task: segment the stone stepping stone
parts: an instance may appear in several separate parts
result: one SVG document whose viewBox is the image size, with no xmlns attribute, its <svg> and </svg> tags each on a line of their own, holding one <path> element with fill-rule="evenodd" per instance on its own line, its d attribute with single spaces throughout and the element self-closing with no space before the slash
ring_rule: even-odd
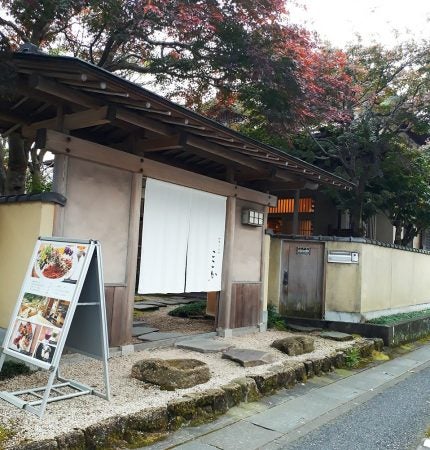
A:
<svg viewBox="0 0 430 450">
<path fill-rule="evenodd" d="M 230 345 L 222 342 L 211 339 L 192 339 L 184 341 L 175 344 L 175 347 L 185 349 L 202 353 L 211 353 L 220 352 L 234 348 L 234 345 Z"/>
<path fill-rule="evenodd" d="M 229 359 L 234 361 L 238 363 L 244 367 L 252 367 L 271 363 L 276 361 L 276 357 L 270 353 L 265 352 L 251 349 L 232 349 L 223 353 L 222 358 Z"/>
<path fill-rule="evenodd" d="M 139 321 L 134 321 L 133 323 L 133 327 L 148 327 L 149 325 L 148 323 L 144 321 L 141 321 L 137 320 Z"/>
<path fill-rule="evenodd" d="M 159 331 L 159 329 L 147 326 L 137 326 L 132 328 L 132 336 L 134 337 L 138 336 L 136 337 L 150 333 L 157 332 Z"/>
<path fill-rule="evenodd" d="M 171 339 L 175 338 L 182 337 L 185 335 L 181 333 L 167 332 L 153 332 L 155 333 L 150 333 L 140 336 L 139 339 L 145 342 L 154 342 L 162 340 Z"/>
<path fill-rule="evenodd" d="M 156 305 L 144 304 L 140 303 L 134 305 L 134 309 L 141 311 L 152 311 L 160 309 L 158 308 L 160 307 Z"/>
<path fill-rule="evenodd" d="M 344 333 L 335 331 L 324 331 L 320 333 L 320 337 L 337 341 L 346 341 L 353 340 L 353 336 L 349 334 Z"/>
<path fill-rule="evenodd" d="M 150 305 L 162 307 L 164 307 L 167 305 L 162 301 L 138 301 L 140 302 L 135 302 L 135 304 Z"/>
<path fill-rule="evenodd" d="M 294 324 L 288 324 L 287 322 L 287 326 L 289 330 L 300 332 L 308 332 L 321 331 L 322 329 L 317 327 L 307 326 L 298 325 Z"/>
<path fill-rule="evenodd" d="M 186 303 L 182 300 L 166 299 L 167 300 L 162 299 L 164 300 L 159 300 L 159 302 L 167 306 L 169 306 L 185 304 Z"/>
</svg>

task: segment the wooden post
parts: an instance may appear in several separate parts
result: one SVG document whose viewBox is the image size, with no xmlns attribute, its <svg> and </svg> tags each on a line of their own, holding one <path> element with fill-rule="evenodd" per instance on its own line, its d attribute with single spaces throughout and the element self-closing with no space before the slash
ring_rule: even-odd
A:
<svg viewBox="0 0 430 450">
<path fill-rule="evenodd" d="M 268 284 L 268 268 L 269 262 L 267 257 L 266 259 L 267 251 L 267 242 L 266 238 L 265 231 L 267 227 L 267 223 L 269 207 L 265 206 L 264 209 L 264 223 L 262 229 L 261 261 L 260 270 L 261 289 L 260 292 L 260 323 L 259 325 L 260 331 L 266 331 L 267 327 L 267 306 Z"/>
<path fill-rule="evenodd" d="M 124 335 L 127 336 L 127 340 L 131 339 L 132 331 L 136 278 L 139 237 L 139 226 L 142 190 L 142 175 L 139 173 L 133 173 L 132 178 L 130 209 L 129 230 L 128 239 L 127 258 L 126 281 L 126 290 L 125 301 L 128 303 L 124 310 L 125 315 L 124 320 L 124 327 L 125 325 Z"/>
<path fill-rule="evenodd" d="M 297 235 L 299 234 L 299 209 L 300 195 L 300 191 L 298 188 L 296 191 L 295 189 L 294 202 L 293 223 L 293 227 L 292 234 Z"/>
<path fill-rule="evenodd" d="M 230 335 L 232 326 L 231 321 L 232 295 L 232 278 L 233 254 L 235 227 L 236 205 L 236 197 L 227 197 L 226 214 L 226 223 L 223 260 L 222 279 L 222 283 L 220 297 L 220 302 L 218 312 L 218 333 L 226 337 Z"/>
</svg>

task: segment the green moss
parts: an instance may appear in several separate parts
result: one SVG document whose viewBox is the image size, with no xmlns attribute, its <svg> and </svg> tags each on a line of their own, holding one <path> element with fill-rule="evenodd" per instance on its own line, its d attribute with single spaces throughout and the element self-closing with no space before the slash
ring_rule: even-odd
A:
<svg viewBox="0 0 430 450">
<path fill-rule="evenodd" d="M 10 439 L 16 434 L 15 432 L 1 425 L 0 426 L 0 449 L 4 448 L 3 447 L 3 444 Z"/>
<path fill-rule="evenodd" d="M 421 318 L 430 317 L 430 308 L 425 310 L 408 312 L 406 313 L 396 314 L 385 316 L 379 317 L 366 322 L 372 324 L 387 325 L 392 325 L 406 320 L 413 319 L 417 319 Z"/>
</svg>

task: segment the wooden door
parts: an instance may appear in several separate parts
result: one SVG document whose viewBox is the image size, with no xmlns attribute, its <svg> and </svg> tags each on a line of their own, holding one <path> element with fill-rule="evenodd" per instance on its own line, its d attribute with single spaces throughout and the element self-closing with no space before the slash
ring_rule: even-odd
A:
<svg viewBox="0 0 430 450">
<path fill-rule="evenodd" d="M 284 241 L 282 251 L 280 312 L 285 315 L 295 317 L 318 318 L 322 318 L 323 304 L 323 283 L 324 243 L 298 242 L 292 242 Z"/>
</svg>

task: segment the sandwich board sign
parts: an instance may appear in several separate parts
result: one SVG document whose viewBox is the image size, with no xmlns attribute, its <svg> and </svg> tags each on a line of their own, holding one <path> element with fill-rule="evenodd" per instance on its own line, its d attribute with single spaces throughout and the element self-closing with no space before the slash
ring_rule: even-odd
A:
<svg viewBox="0 0 430 450">
<path fill-rule="evenodd" d="M 101 248 L 99 242 L 92 240 L 81 240 L 52 237 L 37 240 L 3 344 L 0 359 L 0 371 L 5 360 L 6 355 L 49 371 L 50 375 L 46 386 L 12 392 L 0 391 L 0 398 L 16 406 L 42 417 L 48 403 L 87 394 L 93 394 L 109 400 L 110 396 L 108 373 L 108 346 Z M 78 352 L 99 360 L 103 363 L 105 390 L 104 394 L 74 380 L 64 379 L 59 372 L 59 364 L 64 346 Z"/>
</svg>

